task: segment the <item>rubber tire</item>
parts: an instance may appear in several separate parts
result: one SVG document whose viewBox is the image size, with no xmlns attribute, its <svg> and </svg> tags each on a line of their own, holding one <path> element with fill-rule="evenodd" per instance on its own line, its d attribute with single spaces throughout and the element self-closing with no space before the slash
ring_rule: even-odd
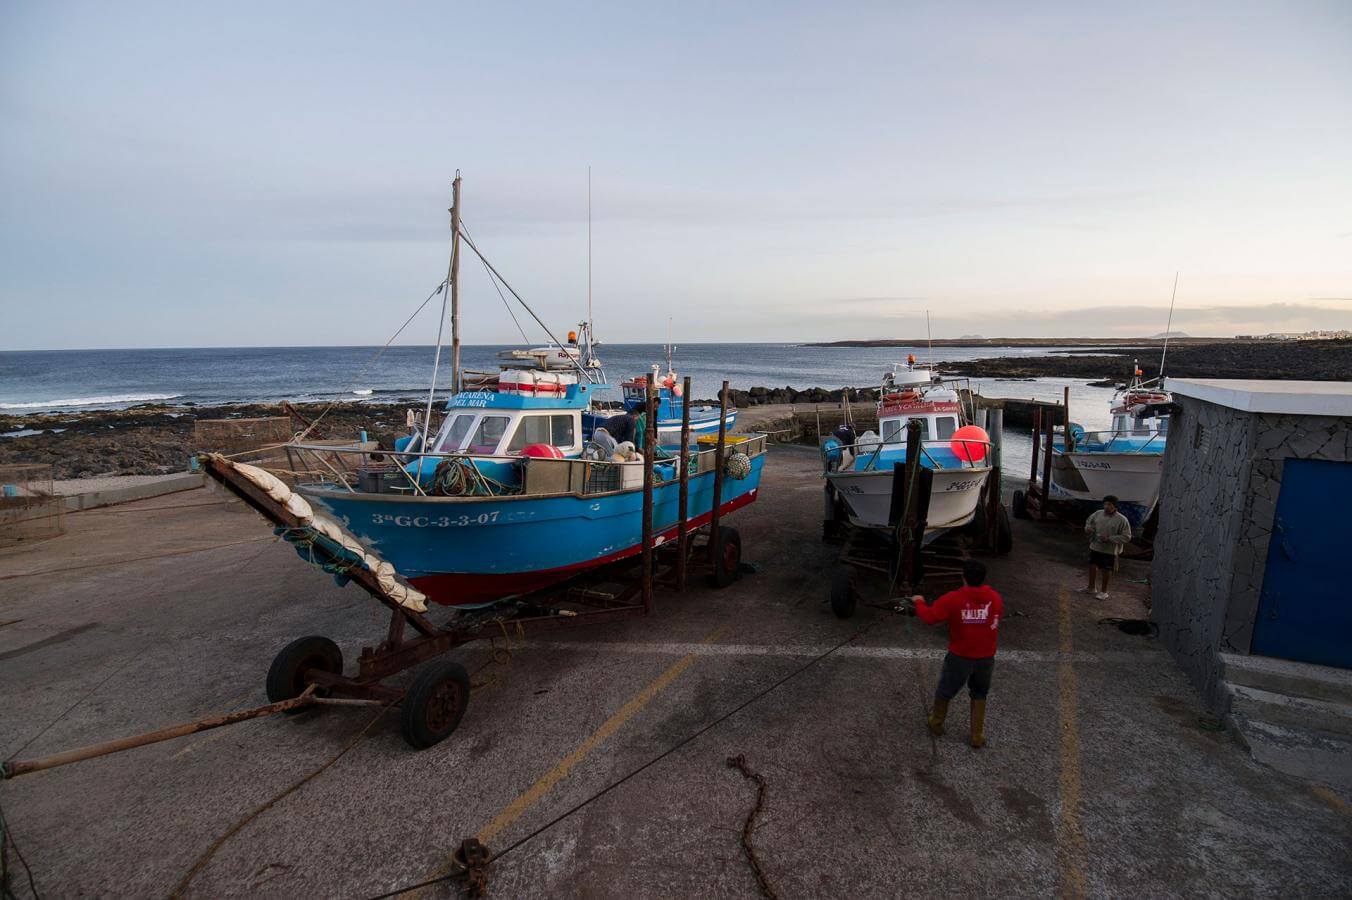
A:
<svg viewBox="0 0 1352 900">
<path fill-rule="evenodd" d="M 1011 505 L 1014 518 L 1028 520 L 1030 516 L 1027 508 L 1025 491 L 1017 490 L 1013 493 Z"/>
<path fill-rule="evenodd" d="M 848 619 L 854 614 L 857 604 L 857 599 L 852 585 L 851 570 L 847 567 L 842 565 L 837 567 L 832 571 L 830 590 L 830 603 L 832 611 L 837 618 Z"/>
<path fill-rule="evenodd" d="M 1008 513 L 1002 505 L 998 509 L 995 533 L 995 551 L 997 555 L 1004 556 L 1011 552 L 1013 548 L 1012 524 Z"/>
<path fill-rule="evenodd" d="M 720 525 L 713 545 L 712 554 L 713 573 L 711 577 L 712 584 L 717 588 L 727 588 L 740 577 L 741 548 L 740 535 L 736 528 Z"/>
<path fill-rule="evenodd" d="M 298 697 L 308 686 L 304 676 L 313 669 L 340 675 L 343 670 L 343 660 L 340 648 L 330 638 L 315 635 L 303 637 L 293 641 L 284 647 L 273 660 L 267 675 L 266 690 L 269 701 L 274 703 Z"/>
<path fill-rule="evenodd" d="M 450 736 L 461 721 L 468 703 L 470 692 L 470 679 L 465 667 L 455 662 L 431 663 L 418 674 L 406 692 L 401 704 L 401 731 L 406 743 L 418 750 L 430 748 Z M 446 703 L 450 704 L 450 709 L 442 708 Z"/>
<path fill-rule="evenodd" d="M 973 518 L 963 528 L 963 534 L 978 539 L 984 538 L 987 532 L 988 520 L 984 499 L 975 506 Z"/>
</svg>

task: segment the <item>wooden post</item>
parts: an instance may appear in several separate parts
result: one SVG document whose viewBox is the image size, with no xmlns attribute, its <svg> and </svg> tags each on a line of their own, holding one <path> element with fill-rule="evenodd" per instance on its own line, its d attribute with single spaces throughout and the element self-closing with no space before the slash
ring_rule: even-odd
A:
<svg viewBox="0 0 1352 900">
<path fill-rule="evenodd" d="M 1032 438 L 1031 467 L 1029 480 L 1028 493 L 1033 494 L 1035 490 L 1039 468 L 1039 460 L 1042 424 L 1042 408 L 1040 405 L 1034 408 Z"/>
<path fill-rule="evenodd" d="M 1069 408 L 1069 385 L 1064 387 L 1063 401 L 1064 421 L 1064 445 L 1066 453 L 1074 451 L 1074 441 L 1071 431 L 1071 424 Z"/>
<path fill-rule="evenodd" d="M 649 376 L 646 388 L 646 420 L 644 440 L 642 534 L 642 600 L 645 613 L 651 610 L 653 587 L 653 522 L 654 460 L 656 445 L 656 378 Z"/>
<path fill-rule="evenodd" d="M 691 377 L 686 375 L 683 380 L 681 442 L 679 464 L 678 553 L 676 568 L 676 583 L 678 591 L 684 590 L 686 583 L 686 566 L 688 550 L 688 491 L 690 448 L 690 425 Z"/>
<path fill-rule="evenodd" d="M 461 354 L 459 304 L 459 282 L 458 278 L 460 251 L 461 195 L 461 178 L 458 170 L 453 185 L 452 227 L 453 232 L 450 281 L 452 333 L 452 393 L 459 393 L 462 387 L 461 374 Z"/>
<path fill-rule="evenodd" d="M 718 436 L 716 448 L 710 528 L 710 553 L 717 552 L 716 544 L 720 518 L 724 457 L 726 441 L 726 425 L 728 402 L 729 382 L 724 380 L 720 394 L 720 414 Z"/>
<path fill-rule="evenodd" d="M 1046 520 L 1049 516 L 1048 506 L 1050 490 L 1050 482 L 1052 466 L 1054 427 L 1055 421 L 1051 410 L 1047 410 L 1047 414 L 1043 416 L 1045 439 L 1043 451 L 1042 469 L 1043 484 L 1039 514 L 1040 520 Z"/>
<path fill-rule="evenodd" d="M 920 420 L 912 418 L 907 423 L 905 472 L 906 488 L 904 511 L 899 526 L 898 552 L 899 556 L 897 572 L 903 576 L 906 591 L 913 590 L 915 585 L 915 545 L 917 540 L 916 529 L 918 513 L 917 493 L 923 448 L 920 431 Z"/>
</svg>

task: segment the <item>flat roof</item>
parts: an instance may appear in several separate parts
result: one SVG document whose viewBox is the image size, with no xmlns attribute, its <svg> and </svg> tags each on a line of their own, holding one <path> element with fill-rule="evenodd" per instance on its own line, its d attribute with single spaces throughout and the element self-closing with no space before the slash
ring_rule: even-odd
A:
<svg viewBox="0 0 1352 900">
<path fill-rule="evenodd" d="M 1352 417 L 1352 381 L 1310 381 L 1231 379 L 1184 379 L 1171 377 L 1166 380 L 1166 387 L 1172 394 L 1203 400 L 1245 412 Z"/>
</svg>

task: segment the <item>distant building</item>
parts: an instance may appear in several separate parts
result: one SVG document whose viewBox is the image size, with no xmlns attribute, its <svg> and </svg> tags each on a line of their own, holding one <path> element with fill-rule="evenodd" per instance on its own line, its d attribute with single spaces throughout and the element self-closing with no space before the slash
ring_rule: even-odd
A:
<svg viewBox="0 0 1352 900">
<path fill-rule="evenodd" d="M 1352 330 L 1342 329 L 1344 330 L 1315 330 L 1304 332 L 1277 332 L 1258 335 L 1237 335 L 1236 340 L 1329 340 L 1352 339 Z"/>
</svg>

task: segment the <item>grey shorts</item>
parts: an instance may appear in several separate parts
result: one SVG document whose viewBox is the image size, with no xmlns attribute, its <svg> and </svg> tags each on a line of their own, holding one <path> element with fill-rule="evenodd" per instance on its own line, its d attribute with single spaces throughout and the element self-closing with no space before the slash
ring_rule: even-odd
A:
<svg viewBox="0 0 1352 900">
<path fill-rule="evenodd" d="M 941 699 L 950 700 L 960 692 L 964 685 L 968 688 L 971 698 L 977 700 L 985 699 L 990 688 L 993 673 L 994 657 L 975 659 L 959 656 L 949 651 L 945 657 L 936 694 Z"/>
</svg>

